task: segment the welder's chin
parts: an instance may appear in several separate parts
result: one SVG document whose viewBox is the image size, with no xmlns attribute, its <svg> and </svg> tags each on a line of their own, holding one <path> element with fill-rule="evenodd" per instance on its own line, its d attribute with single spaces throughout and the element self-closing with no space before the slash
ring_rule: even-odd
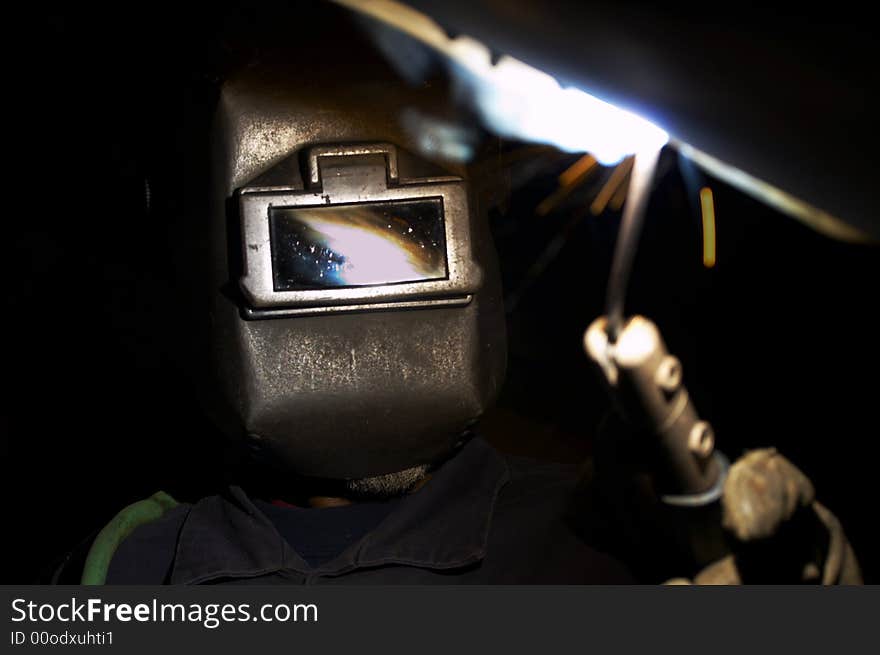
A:
<svg viewBox="0 0 880 655">
<path fill-rule="evenodd" d="M 427 479 L 429 470 L 428 465 L 418 465 L 397 472 L 345 481 L 345 489 L 348 495 L 354 498 L 366 500 L 384 500 L 409 494 Z"/>
</svg>

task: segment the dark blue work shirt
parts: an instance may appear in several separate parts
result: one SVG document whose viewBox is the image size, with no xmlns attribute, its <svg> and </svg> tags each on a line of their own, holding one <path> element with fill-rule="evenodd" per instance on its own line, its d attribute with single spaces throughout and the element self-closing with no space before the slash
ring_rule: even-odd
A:
<svg viewBox="0 0 880 655">
<path fill-rule="evenodd" d="M 434 473 L 420 490 L 383 506 L 381 513 L 369 508 L 342 538 L 290 533 L 308 529 L 308 520 L 326 523 L 320 512 L 337 512 L 333 509 L 283 510 L 308 514 L 278 516 L 275 508 L 251 499 L 241 488 L 231 487 L 226 493 L 174 508 L 157 521 L 138 527 L 117 549 L 107 575 L 108 584 L 188 584 L 211 583 L 266 584 L 553 584 L 632 583 L 628 571 L 615 560 L 583 543 L 573 532 L 568 519 L 572 494 L 578 479 L 574 471 L 563 466 L 543 464 L 502 456 L 480 438 L 474 438 Z"/>
<path fill-rule="evenodd" d="M 289 545 L 313 568 L 333 558 L 376 527 L 396 508 L 400 499 L 378 502 L 362 502 L 336 507 L 318 508 L 286 506 L 260 500 L 254 500 L 255 506 L 269 519 Z"/>
</svg>

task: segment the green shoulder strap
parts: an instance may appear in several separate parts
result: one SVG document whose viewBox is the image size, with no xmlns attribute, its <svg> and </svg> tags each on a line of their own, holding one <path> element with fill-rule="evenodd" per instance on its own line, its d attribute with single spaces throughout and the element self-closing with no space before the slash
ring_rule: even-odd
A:
<svg viewBox="0 0 880 655">
<path fill-rule="evenodd" d="M 110 563 L 119 545 L 138 527 L 159 519 L 168 511 L 178 505 L 177 501 L 165 492 L 159 491 L 150 497 L 127 506 L 116 515 L 97 535 L 87 555 L 81 580 L 81 585 L 101 585 L 105 583 Z"/>
</svg>

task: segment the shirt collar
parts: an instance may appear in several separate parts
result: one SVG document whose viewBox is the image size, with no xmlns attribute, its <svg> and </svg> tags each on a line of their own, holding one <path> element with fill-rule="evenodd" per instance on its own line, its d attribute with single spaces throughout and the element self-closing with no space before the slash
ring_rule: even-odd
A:
<svg viewBox="0 0 880 655">
<path fill-rule="evenodd" d="M 477 562 L 484 558 L 492 515 L 498 493 L 509 477 L 506 463 L 484 440 L 474 437 L 453 457 L 442 465 L 419 491 L 402 499 L 392 513 L 373 530 L 338 556 L 313 569 L 299 557 L 281 536 L 271 522 L 239 487 L 231 487 L 225 495 L 206 498 L 195 504 L 182 525 L 170 579 L 171 584 L 192 584 L 220 578 L 246 578 L 287 571 L 308 575 L 341 575 L 359 568 L 390 564 L 400 564 L 436 569 L 458 568 Z"/>
</svg>

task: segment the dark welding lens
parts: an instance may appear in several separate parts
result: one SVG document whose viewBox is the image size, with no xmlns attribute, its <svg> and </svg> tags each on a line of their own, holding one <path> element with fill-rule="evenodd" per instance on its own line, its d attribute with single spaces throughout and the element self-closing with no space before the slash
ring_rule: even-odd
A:
<svg viewBox="0 0 880 655">
<path fill-rule="evenodd" d="M 328 206 L 270 208 L 269 213 L 274 291 L 287 291 L 347 287 L 371 286 L 442 279 L 448 278 L 443 210 L 441 198 Z"/>
</svg>

